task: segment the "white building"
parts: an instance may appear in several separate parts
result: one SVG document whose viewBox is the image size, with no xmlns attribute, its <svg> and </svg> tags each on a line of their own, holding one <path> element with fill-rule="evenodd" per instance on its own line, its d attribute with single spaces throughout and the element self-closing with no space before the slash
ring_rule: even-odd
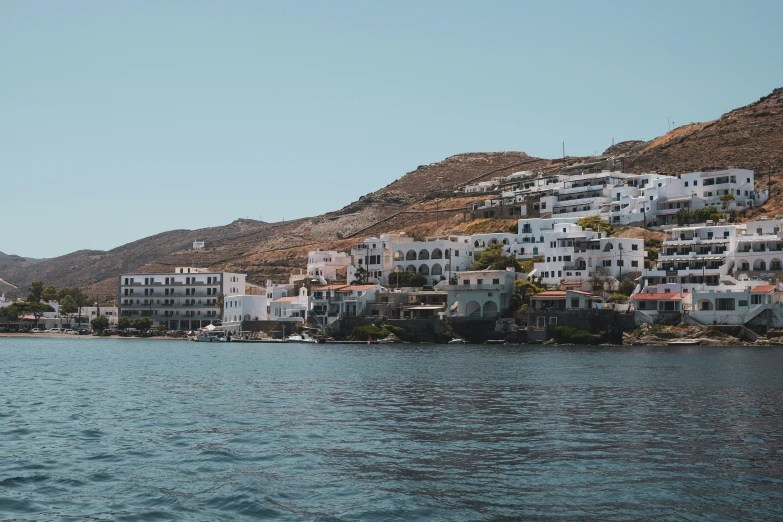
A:
<svg viewBox="0 0 783 522">
<path fill-rule="evenodd" d="M 225 272 L 213 272 L 203 268 L 185 267 L 177 267 L 173 273 L 131 274 L 120 274 L 118 278 L 118 314 L 133 319 L 140 317 L 149 317 L 154 326 L 163 325 L 166 329 L 179 330 L 191 330 L 215 323 L 221 319 L 217 298 L 218 294 L 231 295 L 240 295 L 245 293 L 245 275 Z"/>
<path fill-rule="evenodd" d="M 266 295 L 231 295 L 224 298 L 224 307 L 222 325 L 223 329 L 231 331 L 236 333 L 240 331 L 242 321 L 260 321 L 268 319 L 268 301 Z"/>
<path fill-rule="evenodd" d="M 301 287 L 297 296 L 281 297 L 271 302 L 270 307 L 270 319 L 277 321 L 299 322 L 303 324 L 307 321 L 309 304 L 309 301 L 306 287 Z"/>
<path fill-rule="evenodd" d="M 509 308 L 514 291 L 514 283 L 516 279 L 516 273 L 511 269 L 505 270 L 466 271 L 459 273 L 456 284 L 451 284 L 446 280 L 437 285 L 437 290 L 444 290 L 448 292 L 446 312 L 447 317 L 473 319 L 494 319 Z"/>
<path fill-rule="evenodd" d="M 539 253 L 545 260 L 534 264 L 534 271 L 529 275 L 539 279 L 543 285 L 559 285 L 563 280 L 576 281 L 589 280 L 593 272 L 600 268 L 609 276 L 617 280 L 630 273 L 643 271 L 644 265 L 644 242 L 640 239 L 606 237 L 600 232 L 582 229 L 579 225 L 568 223 L 556 223 L 551 230 L 542 232 L 543 240 Z"/>
<path fill-rule="evenodd" d="M 755 284 L 746 286 L 731 286 L 721 285 L 717 287 L 705 286 L 696 288 L 690 293 L 685 295 L 684 300 L 688 315 L 699 323 L 706 324 L 743 325 L 774 305 L 781 302 L 783 294 L 776 285 Z"/>
<path fill-rule="evenodd" d="M 473 247 L 470 236 L 458 236 L 454 235 L 444 239 L 408 242 L 401 244 L 392 244 L 393 253 L 392 264 L 394 272 L 414 272 L 426 277 L 429 283 L 435 284 L 444 279 L 448 279 L 456 272 L 461 272 L 469 269 L 473 262 Z"/>
<path fill-rule="evenodd" d="M 368 308 L 375 302 L 377 295 L 387 291 L 382 286 L 374 284 L 366 285 L 339 285 L 312 286 L 309 301 L 310 315 L 320 324 L 325 325 L 347 316 L 356 316 L 363 315 Z"/>
<path fill-rule="evenodd" d="M 81 307 L 80 312 L 84 322 L 88 324 L 94 319 L 98 317 L 106 317 L 109 322 L 110 327 L 116 325 L 119 316 L 117 307 L 105 306 L 97 307 L 96 305 L 91 307 Z M 75 317 L 79 317 L 79 311 L 75 314 L 71 314 Z"/>
<path fill-rule="evenodd" d="M 369 272 L 370 282 L 387 284 L 389 274 L 393 269 L 393 245 L 401 245 L 413 242 L 413 238 L 409 237 L 404 233 L 399 234 L 386 234 L 382 235 L 378 238 L 374 237 L 370 237 L 355 245 L 351 250 L 351 256 L 355 269 L 364 268 Z"/>
<path fill-rule="evenodd" d="M 193 244 L 192 248 L 195 249 L 204 249 L 205 247 L 205 242 L 203 241 L 197 241 L 197 240 L 193 242 Z"/>
<path fill-rule="evenodd" d="M 342 252 L 332 251 L 324 251 L 320 250 L 309 252 L 308 256 L 307 275 L 313 277 L 321 277 L 330 282 L 338 279 L 338 271 L 346 269 L 352 262 L 351 255 Z"/>
</svg>

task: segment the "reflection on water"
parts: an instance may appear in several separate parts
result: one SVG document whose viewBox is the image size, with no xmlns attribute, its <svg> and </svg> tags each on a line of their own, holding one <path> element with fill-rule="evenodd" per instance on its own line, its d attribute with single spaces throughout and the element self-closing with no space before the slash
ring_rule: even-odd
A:
<svg viewBox="0 0 783 522">
<path fill-rule="evenodd" d="M 218 347 L 179 342 L 78 339 L 0 339 L 0 513 L 7 519 L 189 519 L 212 520 L 260 517 L 288 520 L 467 520 L 500 518 L 554 518 L 641 519 L 673 517 L 770 519 L 783 517 L 783 396 L 783 350 L 744 348 L 584 348 L 475 346 L 225 345 Z"/>
</svg>

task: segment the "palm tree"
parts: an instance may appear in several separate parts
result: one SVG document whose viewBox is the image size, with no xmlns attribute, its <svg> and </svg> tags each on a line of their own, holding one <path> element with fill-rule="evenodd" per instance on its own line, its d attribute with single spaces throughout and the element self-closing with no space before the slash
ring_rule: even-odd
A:
<svg viewBox="0 0 783 522">
<path fill-rule="evenodd" d="M 222 319 L 224 308 L 224 302 L 225 294 L 223 293 L 219 293 L 216 298 L 216 303 L 219 308 L 221 320 Z"/>
</svg>

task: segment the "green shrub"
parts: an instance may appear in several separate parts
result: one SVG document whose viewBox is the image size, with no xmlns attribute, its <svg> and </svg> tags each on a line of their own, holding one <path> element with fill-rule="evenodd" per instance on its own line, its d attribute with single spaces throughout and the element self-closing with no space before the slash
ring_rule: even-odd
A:
<svg viewBox="0 0 783 522">
<path fill-rule="evenodd" d="M 372 324 L 366 325 L 355 327 L 350 333 L 347 339 L 354 341 L 365 341 L 369 338 L 375 340 L 384 338 L 388 336 L 390 332 L 386 329 Z"/>
<path fill-rule="evenodd" d="M 626 303 L 628 300 L 628 296 L 623 293 L 614 293 L 610 295 L 611 296 L 607 299 L 607 303 Z"/>
<path fill-rule="evenodd" d="M 586 344 L 590 344 L 594 342 L 594 336 L 587 331 L 567 326 L 554 326 L 549 328 L 549 331 L 555 341 L 559 343 Z"/>
</svg>

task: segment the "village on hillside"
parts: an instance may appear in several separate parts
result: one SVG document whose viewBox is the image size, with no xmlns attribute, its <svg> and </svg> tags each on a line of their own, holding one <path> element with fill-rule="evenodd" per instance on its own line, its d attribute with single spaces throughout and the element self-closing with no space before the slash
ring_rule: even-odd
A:
<svg viewBox="0 0 783 522">
<path fill-rule="evenodd" d="M 62 303 L 50 299 L 48 309 L 36 312 L 5 298 L 0 299 L 0 330 L 5 331 L 147 331 L 152 333 L 213 331 L 236 340 L 320 340 L 452 342 L 479 341 L 608 343 L 641 342 L 652 331 L 682 343 L 710 342 L 723 330 L 740 339 L 757 341 L 783 327 L 783 233 L 781 216 L 761 216 L 757 221 L 738 223 L 737 215 L 765 204 L 770 191 L 758 189 L 753 170 L 733 168 L 676 175 L 627 173 L 612 171 L 549 175 L 526 170 L 463 186 L 464 193 L 482 197 L 466 209 L 472 219 L 491 218 L 516 219 L 516 224 L 502 231 L 422 237 L 399 232 L 364 238 L 345 251 L 317 249 L 308 254 L 307 265 L 289 275 L 289 281 L 256 285 L 249 283 L 245 274 L 181 266 L 168 273 L 122 273 L 117 278 L 117 306 L 99 307 L 89 301 L 62 311 Z M 657 231 L 664 240 L 625 237 L 616 232 L 631 227 Z M 195 240 L 193 250 L 207 248 L 204 241 Z"/>
</svg>

